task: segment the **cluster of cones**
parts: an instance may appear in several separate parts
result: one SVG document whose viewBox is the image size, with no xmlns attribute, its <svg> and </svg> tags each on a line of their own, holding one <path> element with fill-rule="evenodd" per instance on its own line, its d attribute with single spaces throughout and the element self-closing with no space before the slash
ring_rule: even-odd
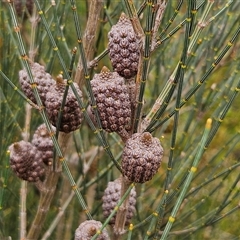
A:
<svg viewBox="0 0 240 240">
<path fill-rule="evenodd" d="M 140 54 L 140 48 L 141 42 L 135 33 L 131 22 L 124 13 L 122 14 L 117 24 L 113 26 L 108 35 L 109 42 L 108 45 L 110 58 L 114 71 L 112 72 L 105 66 L 99 74 L 95 74 L 90 83 L 92 88 L 96 106 L 90 101 L 88 112 L 93 122 L 97 123 L 94 108 L 97 107 L 102 127 L 106 132 L 115 132 L 120 135 L 125 142 L 122 157 L 122 175 L 131 182 L 143 183 L 152 179 L 159 169 L 162 159 L 163 153 L 163 149 L 158 138 L 153 137 L 150 133 L 146 132 L 140 133 L 132 133 L 132 105 L 135 104 L 131 98 L 128 81 L 132 81 L 138 70 L 138 65 Z M 44 67 L 37 63 L 30 63 L 34 84 L 30 80 L 28 72 L 24 69 L 19 72 L 19 79 L 22 89 L 28 98 L 33 102 L 39 104 L 33 93 L 33 87 L 37 88 L 41 102 L 45 109 L 50 121 L 53 126 L 58 127 L 58 130 L 67 133 L 74 131 L 79 128 L 83 120 L 83 114 L 78 103 L 78 99 L 70 87 L 68 91 L 64 107 L 61 110 L 63 97 L 68 82 L 59 75 L 55 81 L 50 74 L 45 72 Z M 11 167 L 18 177 L 30 182 L 38 181 L 44 174 L 44 164 L 49 165 L 53 156 L 53 147 L 51 139 L 46 127 L 42 125 L 34 135 L 31 143 L 22 141 L 13 144 L 9 147 Z M 103 197 L 103 213 L 105 217 L 108 217 L 120 199 L 121 181 L 117 179 L 113 182 L 109 182 Z M 100 227 L 101 223 L 94 220 L 90 220 L 81 224 L 76 231 L 75 240 L 86 239 L 90 239 Z M 130 194 L 126 219 L 128 225 L 135 211 L 136 193 L 134 187 Z M 77 92 L 77 96 L 82 100 L 82 93 L 77 84 L 73 83 Z M 98 239 L 109 239 L 108 234 L 104 231 L 100 234 Z M 110 224 L 114 224 L 116 215 L 110 220 Z M 59 121 L 59 113 L 61 111 L 62 116 Z"/>
</svg>

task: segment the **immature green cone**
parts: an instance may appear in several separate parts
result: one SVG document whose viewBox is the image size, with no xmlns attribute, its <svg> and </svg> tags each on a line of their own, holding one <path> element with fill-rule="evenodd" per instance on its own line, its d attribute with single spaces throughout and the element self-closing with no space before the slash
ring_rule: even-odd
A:
<svg viewBox="0 0 240 240">
<path fill-rule="evenodd" d="M 152 137 L 151 133 L 146 132 L 142 133 L 137 133 L 133 134 L 131 138 L 128 139 L 126 143 L 123 151 L 122 160 L 122 168 L 124 176 L 130 181 L 138 183 L 143 183 L 152 179 L 157 172 L 161 164 L 162 159 L 163 155 L 163 149 L 158 138 Z"/>
<path fill-rule="evenodd" d="M 30 143 L 22 140 L 22 141 L 14 143 L 10 146 L 9 145 L 10 157 L 10 166 L 15 173 L 18 177 L 29 182 L 35 182 L 39 180 L 44 175 L 45 169 L 43 163 L 41 159 L 41 154 L 42 153 L 38 152 L 37 148 Z"/>
<path fill-rule="evenodd" d="M 55 84 L 55 80 L 53 79 L 49 73 L 45 72 L 44 66 L 41 65 L 37 63 L 33 63 L 32 65 L 31 63 L 31 69 L 33 76 L 35 84 L 36 82 L 38 92 L 40 96 L 41 100 L 44 106 L 44 104 L 46 99 L 46 95 L 49 90 L 50 87 Z M 24 69 L 19 71 L 19 81 L 22 89 L 25 94 L 32 102 L 36 103 L 36 101 L 33 90 L 31 86 L 29 77 L 27 72 L 26 69 Z"/>
<path fill-rule="evenodd" d="M 67 133 L 74 131 L 79 128 L 81 123 L 83 119 L 83 115 L 80 109 L 76 98 L 71 88 L 69 87 L 67 96 L 64 108 L 62 112 L 62 117 L 61 122 L 58 130 Z M 59 113 L 63 98 L 66 85 L 66 81 L 62 80 L 61 77 L 58 77 L 56 84 L 52 85 L 49 91 L 46 96 L 46 100 L 45 104 L 46 106 L 46 110 L 52 125 L 56 127 L 57 127 Z M 76 83 L 74 83 L 74 85 L 80 98 L 82 98 L 82 93 L 81 91 Z"/>
<path fill-rule="evenodd" d="M 43 162 L 47 165 L 51 165 L 52 164 L 53 156 L 53 149 L 54 151 L 53 143 L 46 126 L 45 124 L 41 124 L 36 130 L 34 134 L 32 139 L 32 143 L 38 150 L 41 154 L 41 158 Z M 55 132 L 55 128 L 53 126 L 54 130 Z"/>
<path fill-rule="evenodd" d="M 118 72 L 121 76 L 127 79 L 132 77 L 136 75 L 137 73 L 140 54 L 140 42 L 135 33 L 131 22 L 124 13 L 122 13 L 119 20 L 116 25 L 113 25 L 109 33 L 108 32 L 108 37 L 109 41 L 108 46 L 110 58 L 114 69 L 114 71 Z"/>
<path fill-rule="evenodd" d="M 119 74 L 115 72 L 110 72 L 108 68 L 103 67 L 100 74 L 95 74 L 91 82 L 92 89 L 98 108 L 103 129 L 109 132 L 116 132 L 121 133 L 130 130 L 131 126 L 131 106 L 128 91 L 123 78 L 119 76 Z"/>
<path fill-rule="evenodd" d="M 94 220 L 87 220 L 85 221 L 79 225 L 75 232 L 75 236 L 74 240 L 91 240 L 92 238 L 96 233 L 102 226 L 102 223 L 98 221 Z M 100 240 L 110 240 L 109 236 L 105 228 L 100 235 L 95 239 Z"/>
<path fill-rule="evenodd" d="M 17 15 L 20 17 L 25 16 L 23 17 L 27 17 L 26 11 L 31 15 L 32 15 L 34 4 L 34 0 L 13 0 L 13 3 L 15 7 Z"/>
<path fill-rule="evenodd" d="M 102 198 L 103 202 L 102 206 L 103 210 L 103 215 L 104 215 L 106 219 L 111 213 L 113 211 L 117 204 L 120 199 L 121 193 L 121 178 L 119 178 L 112 182 L 109 182 L 107 187 L 104 192 L 104 194 Z M 128 202 L 128 207 L 127 212 L 125 225 L 129 224 L 131 219 L 136 211 L 135 207 L 136 203 L 136 192 L 135 187 L 131 190 Z M 109 223 L 110 224 L 115 224 L 116 217 L 116 213 L 111 219 Z"/>
</svg>

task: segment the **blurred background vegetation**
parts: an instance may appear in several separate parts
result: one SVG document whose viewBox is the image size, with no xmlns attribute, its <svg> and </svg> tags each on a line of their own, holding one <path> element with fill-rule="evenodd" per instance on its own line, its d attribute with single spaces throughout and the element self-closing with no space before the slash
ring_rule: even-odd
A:
<svg viewBox="0 0 240 240">
<path fill-rule="evenodd" d="M 208 143 L 199 165 L 172 227 L 168 239 L 240 239 L 239 223 L 240 155 L 240 113 L 239 109 L 240 99 L 238 95 L 231 103 L 232 94 L 239 91 L 240 43 L 238 37 L 220 62 L 216 66 L 213 72 L 208 72 L 214 61 L 220 57 L 224 48 L 240 28 L 240 1 L 204 1 L 196 0 L 198 8 L 193 26 L 195 30 L 208 5 L 211 4 L 206 20 L 213 20 L 203 28 L 187 58 L 187 65 L 182 86 L 181 100 L 185 98 L 206 74 L 206 80 L 179 112 L 178 126 L 175 125 L 173 112 L 176 106 L 177 88 L 159 121 L 160 125 L 151 130 L 154 136 L 160 138 L 164 149 L 164 160 L 158 173 L 151 181 L 137 186 L 137 211 L 132 220 L 133 227 L 132 238 L 126 233 L 122 239 L 148 239 L 153 239 L 154 230 L 149 228 L 151 220 L 155 218 L 153 214 L 163 203 L 169 157 L 172 153 L 173 165 L 168 189 L 169 193 L 164 211 L 159 234 L 155 239 L 159 239 L 165 227 L 173 207 L 174 207 L 193 159 L 198 149 L 207 118 L 212 118 L 215 131 L 210 132 Z M 9 167 L 9 145 L 24 138 L 28 133 L 30 140 L 36 128 L 43 122 L 38 110 L 32 108 L 29 134 L 25 128 L 27 102 L 6 80 L 6 76 L 19 90 L 18 73 L 23 67 L 19 51 L 19 43 L 14 30 L 7 1 L 0 1 L 0 8 L 0 120 L 0 240 L 9 236 L 13 239 L 20 239 L 20 190 L 22 186 L 21 180 L 16 177 Z M 71 135 L 65 155 L 70 169 L 75 180 L 81 179 L 80 190 L 88 205 L 94 219 L 104 222 L 101 207 L 103 193 L 108 183 L 120 175 L 85 120 L 80 128 Z M 144 97 L 143 116 L 147 115 L 179 62 L 183 50 L 185 31 L 185 21 L 188 8 L 187 1 L 168 0 L 158 34 L 161 42 L 151 56 Z M 39 1 L 40 5 L 66 66 L 70 65 L 73 47 L 78 47 L 75 25 L 80 26 L 83 31 L 86 27 L 91 1 L 75 1 L 80 22 L 75 23 L 70 1 L 62 0 L 60 1 Z M 76 197 L 69 202 L 61 218 L 57 216 L 73 190 L 64 172 L 58 182 L 56 191 L 39 239 L 73 239 L 75 230 L 86 217 Z M 32 45 L 36 51 L 34 61 L 41 63 L 54 78 L 63 71 L 41 19 L 34 28 L 27 13 L 17 17 L 28 56 Z M 127 1 L 113 1 L 107 0 L 102 3 L 93 49 L 95 58 L 105 50 L 108 42 L 107 33 L 118 20 L 121 12 L 127 12 Z M 26 208 L 27 218 L 27 229 L 29 229 L 36 213 L 40 193 L 33 184 L 28 184 Z M 124 144 L 117 134 L 106 134 L 113 155 L 119 161 Z M 145 22 L 148 17 L 146 3 L 156 1 L 133 1 L 137 10 L 143 8 L 139 15 L 140 22 L 145 30 Z M 111 69 L 111 65 L 108 55 L 99 60 L 98 66 L 89 69 L 91 78 L 94 73 L 99 73 L 102 67 L 106 66 Z M 177 127 L 177 131 L 174 151 L 171 147 L 174 131 Z M 77 61 L 81 54 L 78 49 L 72 76 L 75 76 Z M 221 117 L 229 103 L 232 104 L 223 122 Z M 84 104 L 88 104 L 87 88 L 83 84 L 82 89 L 85 94 Z M 50 230 L 51 224 L 57 219 L 57 224 Z M 176 12 L 177 14 L 173 21 L 169 21 Z M 49 231 L 49 238 L 44 236 Z M 179 11 L 174 10 L 180 5 Z M 169 28 L 165 29 L 170 22 Z M 110 227 L 106 228 L 111 232 Z"/>
</svg>

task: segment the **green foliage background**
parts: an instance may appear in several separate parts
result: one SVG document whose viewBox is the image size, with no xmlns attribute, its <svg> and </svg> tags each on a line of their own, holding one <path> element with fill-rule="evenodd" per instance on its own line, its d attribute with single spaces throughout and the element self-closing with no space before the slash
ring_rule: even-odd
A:
<svg viewBox="0 0 240 240">
<path fill-rule="evenodd" d="M 168 117 L 176 107 L 177 87 L 159 122 L 163 121 L 160 127 L 152 130 L 154 136 L 160 138 L 165 151 L 162 165 L 157 175 L 149 182 L 137 186 L 137 212 L 132 221 L 135 228 L 131 239 L 144 239 L 143 236 L 153 239 L 154 227 L 148 235 L 149 225 L 148 217 L 154 218 L 154 213 L 163 203 L 167 171 L 170 155 L 172 154 L 173 163 L 168 190 L 172 197 L 164 207 L 160 230 L 163 231 L 182 188 L 182 183 L 196 153 L 208 118 L 213 118 L 213 128 L 221 123 L 219 130 L 214 135 L 201 159 L 200 164 L 181 207 L 168 239 L 240 239 L 239 223 L 239 178 L 240 130 L 239 125 L 240 113 L 239 108 L 240 100 L 238 95 L 233 101 L 225 119 L 219 119 L 234 92 L 239 91 L 239 71 L 240 63 L 239 36 L 230 49 L 211 74 L 207 74 L 207 79 L 179 112 L 178 125 L 174 124 L 174 116 Z M 0 137 L 0 239 L 10 236 L 14 239 L 19 239 L 19 211 L 21 182 L 9 168 L 9 158 L 8 145 L 21 140 L 25 131 L 26 102 L 1 74 L 0 79 Z M 83 177 L 80 189 L 90 208 L 93 218 L 105 222 L 101 209 L 101 198 L 108 182 L 117 178 L 120 174 L 113 165 L 109 156 L 105 153 L 85 120 L 80 129 L 71 135 L 66 156 L 74 180 Z M 239 27 L 239 18 L 240 1 L 215 1 L 210 9 L 207 20 L 216 15 L 215 19 L 206 26 L 199 35 L 193 48 L 187 59 L 187 66 L 182 87 L 182 100 L 208 71 L 214 61 L 219 58 L 223 50 Z M 185 31 L 184 25 L 179 27 L 180 23 L 185 20 L 188 8 L 187 1 L 183 1 L 178 14 L 168 29 L 164 30 L 180 1 L 169 0 L 159 30 L 159 38 L 162 42 L 152 54 L 144 96 L 143 116 L 147 115 L 179 62 L 183 50 Z M 70 1 L 56 1 L 56 6 L 52 6 L 49 1 L 39 1 L 65 64 L 69 67 L 71 60 L 71 50 L 78 45 L 75 26 L 79 26 L 84 30 L 86 26 L 91 1 L 76 1 L 77 13 L 81 22 L 74 22 Z M 23 67 L 19 51 L 19 43 L 13 29 L 12 20 L 7 4 L 1 0 L 0 7 L 0 70 L 19 90 L 18 73 Z M 95 38 L 94 57 L 102 53 L 107 47 L 107 34 L 113 24 L 117 22 L 121 12 L 126 12 L 127 1 L 104 1 Z M 63 70 L 41 20 L 36 27 L 34 46 L 39 46 L 34 60 L 46 66 L 46 71 L 56 77 Z M 48 239 L 73 239 L 75 228 L 86 218 L 76 197 L 72 199 L 60 221 Z M 41 238 L 55 218 L 71 192 L 71 187 L 64 172 L 59 180 L 54 197 L 41 233 Z M 29 229 L 35 215 L 40 194 L 34 185 L 28 184 L 27 193 L 27 229 Z M 30 20 L 24 16 L 18 18 L 27 54 L 29 54 L 32 30 Z M 124 144 L 117 134 L 105 134 L 111 150 L 115 158 L 119 160 Z M 43 121 L 37 109 L 31 109 L 30 139 L 38 125 Z M 104 65 L 111 69 L 110 57 L 106 56 L 101 59 L 96 67 L 90 69 L 90 78 L 101 70 Z M 201 6 L 196 13 L 196 18 L 193 26 L 197 29 L 197 24 L 210 1 L 196 1 L 197 6 Z M 146 8 L 139 18 L 144 30 L 148 16 Z M 144 4 L 151 1 L 133 1 L 137 10 Z M 88 93 L 84 83 L 82 88 L 85 95 L 84 104 L 88 104 Z M 81 56 L 78 49 L 73 72 L 73 79 L 76 72 L 77 59 Z M 86 176 L 83 172 L 86 163 L 92 162 Z M 171 145 L 176 127 L 177 131 L 175 146 Z M 219 206 L 223 209 L 214 215 Z M 209 219 L 217 221 L 208 224 Z M 203 184 L 210 179 L 214 179 L 207 184 Z M 124 234 L 123 239 L 127 239 L 128 234 Z M 230 4 L 223 12 L 226 3 Z M 109 225 L 107 229 L 111 232 Z"/>
</svg>

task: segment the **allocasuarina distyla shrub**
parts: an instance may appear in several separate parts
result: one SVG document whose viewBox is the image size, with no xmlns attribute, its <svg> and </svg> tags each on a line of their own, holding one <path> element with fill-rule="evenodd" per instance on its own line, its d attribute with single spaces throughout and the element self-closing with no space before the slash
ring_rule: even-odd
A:
<svg viewBox="0 0 240 240">
<path fill-rule="evenodd" d="M 240 1 L 181 0 L 131 1 L 76 1 L 2 0 L 0 4 L 0 94 L 1 104 L 0 127 L 1 136 L 0 153 L 1 160 L 0 167 L 0 239 L 201 239 L 237 239 L 239 235 L 238 221 L 239 209 L 239 134 L 238 93 L 240 88 L 239 73 L 239 36 L 240 29 L 238 12 Z"/>
</svg>

